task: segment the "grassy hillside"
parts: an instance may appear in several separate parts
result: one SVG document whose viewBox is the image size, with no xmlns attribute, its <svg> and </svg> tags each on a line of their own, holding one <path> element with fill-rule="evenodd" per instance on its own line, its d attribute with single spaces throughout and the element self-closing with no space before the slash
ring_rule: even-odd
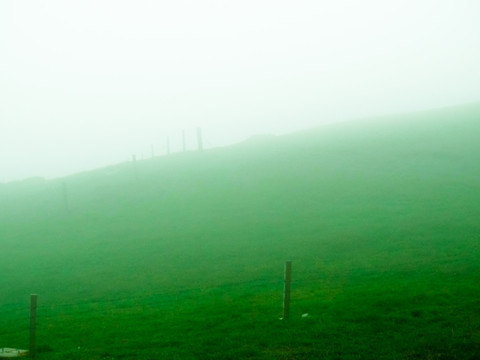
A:
<svg viewBox="0 0 480 360">
<path fill-rule="evenodd" d="M 479 250 L 480 170 L 480 103 L 441 110 L 330 125 L 282 137 L 258 137 L 234 146 L 195 153 L 180 154 L 118 165 L 52 181 L 37 179 L 0 186 L 0 243 L 3 255 L 0 268 L 0 347 L 28 347 L 28 294 L 39 293 L 38 359 L 242 359 L 477 359 L 480 355 L 480 254 Z M 293 260 L 292 319 L 281 321 L 284 260 Z"/>
</svg>

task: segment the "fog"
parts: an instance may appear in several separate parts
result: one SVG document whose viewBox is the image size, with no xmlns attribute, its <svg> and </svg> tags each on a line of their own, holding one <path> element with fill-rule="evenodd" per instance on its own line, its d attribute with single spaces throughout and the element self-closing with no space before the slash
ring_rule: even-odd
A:
<svg viewBox="0 0 480 360">
<path fill-rule="evenodd" d="M 480 3 L 476 0 L 336 1 L 118 1 L 2 0 L 0 6 L 0 183 L 36 176 L 52 178 L 128 160 L 132 155 L 148 157 L 165 154 L 168 136 L 172 152 L 181 151 L 184 130 L 189 150 L 195 148 L 195 128 L 202 128 L 205 148 L 228 145 L 258 134 L 283 134 L 335 121 L 427 109 L 477 101 L 480 97 L 480 53 L 478 44 Z"/>
</svg>

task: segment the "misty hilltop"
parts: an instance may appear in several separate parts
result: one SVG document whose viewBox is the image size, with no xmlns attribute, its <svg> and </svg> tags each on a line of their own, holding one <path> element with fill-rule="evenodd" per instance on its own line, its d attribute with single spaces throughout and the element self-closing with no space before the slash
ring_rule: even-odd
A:
<svg viewBox="0 0 480 360">
<path fill-rule="evenodd" d="M 291 220 L 281 222 L 279 229 L 293 229 L 306 222 L 315 227 L 324 222 L 335 222 L 335 214 L 349 214 L 354 217 L 371 210 L 382 216 L 398 214 L 399 218 L 413 218 L 417 212 L 439 211 L 464 214 L 477 196 L 480 171 L 478 164 L 480 121 L 480 103 L 415 113 L 333 124 L 284 136 L 259 136 L 233 146 L 196 152 L 178 153 L 150 159 L 133 161 L 49 181 L 38 178 L 7 184 L 0 187 L 2 219 L 8 221 L 57 216 L 62 215 L 113 218 L 119 214 L 153 229 L 165 226 L 177 226 L 189 216 L 192 224 L 214 223 L 226 218 L 231 227 L 238 228 L 243 223 L 273 222 L 291 212 Z M 236 214 L 237 222 L 230 218 L 232 211 Z M 148 223 L 147 219 L 154 215 L 155 222 Z M 353 203 L 363 205 L 354 208 Z"/>
<path fill-rule="evenodd" d="M 253 136 L 237 144 L 220 148 L 228 153 L 229 148 L 243 148 L 248 152 L 247 147 L 267 146 L 274 147 L 276 143 L 284 142 L 285 146 L 312 147 L 320 147 L 341 148 L 345 146 L 352 148 L 356 146 L 363 147 L 367 152 L 375 143 L 388 145 L 390 150 L 405 143 L 405 151 L 408 151 L 408 146 L 416 145 L 432 151 L 454 152 L 459 151 L 457 139 L 465 136 L 468 144 L 474 142 L 479 113 L 480 102 L 470 104 L 425 111 L 348 121 L 332 123 L 286 135 L 278 136 L 264 134 Z M 39 177 L 32 177 L 27 179 L 14 181 L 15 185 L 22 183 L 38 183 L 45 180 Z M 111 174 L 116 166 L 112 165 L 105 169 L 90 170 Z M 219 149 L 211 149 L 206 152 L 217 153 Z M 443 144 L 437 144 L 443 139 Z"/>
</svg>

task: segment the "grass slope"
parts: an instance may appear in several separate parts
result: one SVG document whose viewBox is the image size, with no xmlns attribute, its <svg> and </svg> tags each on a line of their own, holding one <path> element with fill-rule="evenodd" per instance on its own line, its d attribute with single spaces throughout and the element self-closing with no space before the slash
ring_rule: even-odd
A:
<svg viewBox="0 0 480 360">
<path fill-rule="evenodd" d="M 27 347 L 28 334 L 28 293 L 39 293 L 38 359 L 240 359 L 475 359 L 480 356 L 479 249 L 480 170 L 479 163 L 480 103 L 466 106 L 327 126 L 286 136 L 258 138 L 226 148 L 170 156 L 115 166 L 52 181 L 37 179 L 0 186 L 0 243 L 4 260 L 0 264 L 0 347 Z M 283 262 L 293 260 L 292 319 L 280 322 Z"/>
</svg>

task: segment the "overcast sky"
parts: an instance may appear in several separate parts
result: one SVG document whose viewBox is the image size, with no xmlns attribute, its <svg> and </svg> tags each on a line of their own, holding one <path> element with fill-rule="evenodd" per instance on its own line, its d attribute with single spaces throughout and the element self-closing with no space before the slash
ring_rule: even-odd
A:
<svg viewBox="0 0 480 360">
<path fill-rule="evenodd" d="M 167 135 L 173 152 L 181 149 L 181 131 L 186 130 L 188 147 L 194 148 L 195 128 L 202 127 L 206 147 L 222 146 L 258 134 L 282 134 L 317 126 L 325 122 L 438 107 L 480 100 L 480 0 L 337 0 L 333 1 L 229 0 L 133 0 L 129 1 L 109 0 L 0 0 L 0 182 L 35 176 L 51 178 L 129 160 L 132 155 L 150 157 L 152 144 L 157 155 L 165 153 Z"/>
</svg>

